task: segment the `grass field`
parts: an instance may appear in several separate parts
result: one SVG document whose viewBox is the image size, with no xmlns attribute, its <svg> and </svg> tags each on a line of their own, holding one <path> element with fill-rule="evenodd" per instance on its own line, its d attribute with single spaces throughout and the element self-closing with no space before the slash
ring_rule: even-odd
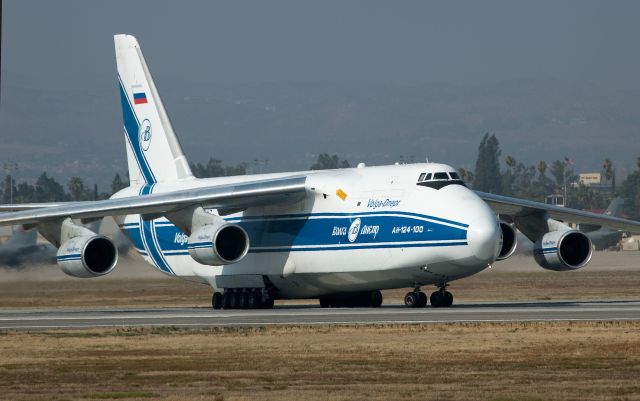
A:
<svg viewBox="0 0 640 401">
<path fill-rule="evenodd" d="M 635 322 L 571 323 L 448 324 L 395 326 L 261 328 L 184 330 L 175 328 L 29 332 L 4 332 L 0 338 L 0 398 L 8 400 L 55 400 L 136 399 L 184 400 L 199 399 L 226 400 L 396 400 L 419 399 L 458 400 L 640 400 L 640 323 Z"/>
</svg>

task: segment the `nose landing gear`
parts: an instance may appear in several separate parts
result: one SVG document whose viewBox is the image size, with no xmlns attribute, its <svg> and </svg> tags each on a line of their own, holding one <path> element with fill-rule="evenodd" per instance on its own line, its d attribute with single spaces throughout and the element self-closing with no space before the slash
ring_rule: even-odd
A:
<svg viewBox="0 0 640 401">
<path fill-rule="evenodd" d="M 438 290 L 432 293 L 429 298 L 432 307 L 436 308 L 453 306 L 453 296 L 450 292 L 446 290 L 447 284 L 443 282 L 443 284 L 438 285 Z M 407 293 L 404 298 L 405 306 L 412 308 L 421 308 L 427 306 L 427 297 L 425 293 L 421 291 L 419 287 L 417 287 L 412 291 Z"/>
<path fill-rule="evenodd" d="M 419 287 L 416 287 L 413 292 L 409 292 L 405 295 L 404 300 L 406 306 L 412 308 L 421 308 L 427 306 L 427 297 L 425 293 L 421 291 Z"/>
<path fill-rule="evenodd" d="M 437 308 L 442 307 L 448 307 L 452 306 L 453 302 L 453 296 L 450 292 L 446 290 L 447 284 L 443 283 L 444 284 L 438 285 L 439 289 L 431 294 L 430 298 L 430 302 L 432 306 Z"/>
</svg>

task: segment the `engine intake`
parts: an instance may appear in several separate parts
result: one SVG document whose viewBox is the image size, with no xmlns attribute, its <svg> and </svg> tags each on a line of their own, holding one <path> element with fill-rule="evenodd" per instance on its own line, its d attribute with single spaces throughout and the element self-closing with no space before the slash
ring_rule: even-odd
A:
<svg viewBox="0 0 640 401">
<path fill-rule="evenodd" d="M 502 244 L 499 252 L 495 260 L 503 260 L 508 258 L 513 255 L 516 249 L 517 243 L 517 238 L 516 231 L 512 224 L 507 223 L 503 221 L 500 221 L 500 226 L 502 233 L 501 237 L 502 239 Z"/>
<path fill-rule="evenodd" d="M 572 230 L 566 231 L 552 231 L 545 234 L 537 240 L 534 246 L 534 257 L 537 263 L 542 267 L 549 270 L 558 271 L 564 271 L 575 270 L 585 266 L 590 260 L 592 256 L 592 247 L 590 239 L 584 234 L 578 231 Z"/>
<path fill-rule="evenodd" d="M 249 239 L 247 234 L 243 228 L 238 225 L 228 223 L 222 220 L 216 223 L 203 226 L 195 230 L 189 238 L 188 247 L 189 253 L 193 259 L 202 264 L 209 265 L 222 265 L 236 263 L 243 259 L 247 254 L 249 247 Z"/>
<path fill-rule="evenodd" d="M 117 262 L 118 254 L 116 246 L 109 238 L 99 235 L 92 236 L 83 236 L 71 238 L 62 244 L 59 249 L 57 255 L 57 261 L 64 273 L 71 276 L 81 278 L 88 278 L 102 276 L 110 273 L 115 267 Z"/>
</svg>

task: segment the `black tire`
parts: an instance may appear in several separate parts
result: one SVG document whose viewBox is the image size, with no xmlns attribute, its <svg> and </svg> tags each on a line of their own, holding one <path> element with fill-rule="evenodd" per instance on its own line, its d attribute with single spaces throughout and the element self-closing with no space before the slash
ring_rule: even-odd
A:
<svg viewBox="0 0 640 401">
<path fill-rule="evenodd" d="M 255 291 L 251 291 L 248 295 L 247 304 L 247 308 L 250 309 L 256 309 L 260 307 L 262 293 L 258 290 L 253 290 Z"/>
<path fill-rule="evenodd" d="M 232 299 L 231 293 L 227 292 L 225 292 L 222 297 L 222 308 L 225 309 L 231 309 L 231 297 Z"/>
<path fill-rule="evenodd" d="M 432 306 L 432 307 L 436 308 L 444 306 L 443 305 L 443 297 L 441 292 L 440 291 L 436 291 L 431 294 L 430 298 L 430 302 Z"/>
<path fill-rule="evenodd" d="M 453 296 L 450 292 L 446 291 L 445 291 L 443 295 L 444 295 L 444 307 L 451 307 L 453 303 Z"/>
<path fill-rule="evenodd" d="M 369 306 L 372 307 L 377 308 L 381 306 L 383 302 L 383 297 L 380 291 L 372 291 L 370 295 L 370 302 Z"/>
<path fill-rule="evenodd" d="M 418 293 L 418 302 L 417 307 L 422 308 L 426 306 L 428 301 L 428 299 L 425 293 L 421 291 L 419 292 Z"/>
<path fill-rule="evenodd" d="M 214 310 L 218 310 L 222 308 L 223 306 L 223 295 L 219 292 L 214 292 L 212 296 L 212 307 Z"/>
<path fill-rule="evenodd" d="M 319 298 L 320 307 L 323 308 L 330 308 L 331 306 L 330 302 L 329 302 L 328 298 L 323 296 Z"/>
<path fill-rule="evenodd" d="M 262 308 L 265 309 L 272 309 L 274 306 L 274 298 L 270 297 L 269 296 L 262 304 Z"/>
<path fill-rule="evenodd" d="M 238 308 L 239 300 L 239 295 L 241 295 L 237 292 L 230 292 L 229 294 L 228 292 L 229 302 L 229 309 L 236 309 Z"/>
<path fill-rule="evenodd" d="M 237 308 L 240 309 L 247 309 L 248 304 L 248 300 L 249 294 L 245 292 L 237 292 L 236 295 L 238 299 L 237 302 Z"/>
<path fill-rule="evenodd" d="M 417 307 L 418 301 L 418 297 L 416 293 L 414 292 L 410 292 L 405 295 L 404 301 L 406 306 L 410 308 L 413 308 Z"/>
</svg>

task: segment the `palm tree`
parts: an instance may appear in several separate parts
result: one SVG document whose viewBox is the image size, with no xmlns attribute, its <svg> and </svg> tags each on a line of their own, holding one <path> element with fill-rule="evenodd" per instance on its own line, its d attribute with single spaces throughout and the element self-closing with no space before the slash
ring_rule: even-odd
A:
<svg viewBox="0 0 640 401">
<path fill-rule="evenodd" d="M 542 160 L 538 162 L 537 169 L 540 175 L 541 176 L 545 175 L 545 174 L 547 167 L 547 163 L 544 161 Z"/>
<path fill-rule="evenodd" d="M 615 191 L 615 170 L 613 166 L 613 164 L 610 159 L 605 159 L 603 163 L 602 169 L 603 173 L 604 176 L 607 181 L 611 181 L 612 185 L 612 195 Z"/>
</svg>

